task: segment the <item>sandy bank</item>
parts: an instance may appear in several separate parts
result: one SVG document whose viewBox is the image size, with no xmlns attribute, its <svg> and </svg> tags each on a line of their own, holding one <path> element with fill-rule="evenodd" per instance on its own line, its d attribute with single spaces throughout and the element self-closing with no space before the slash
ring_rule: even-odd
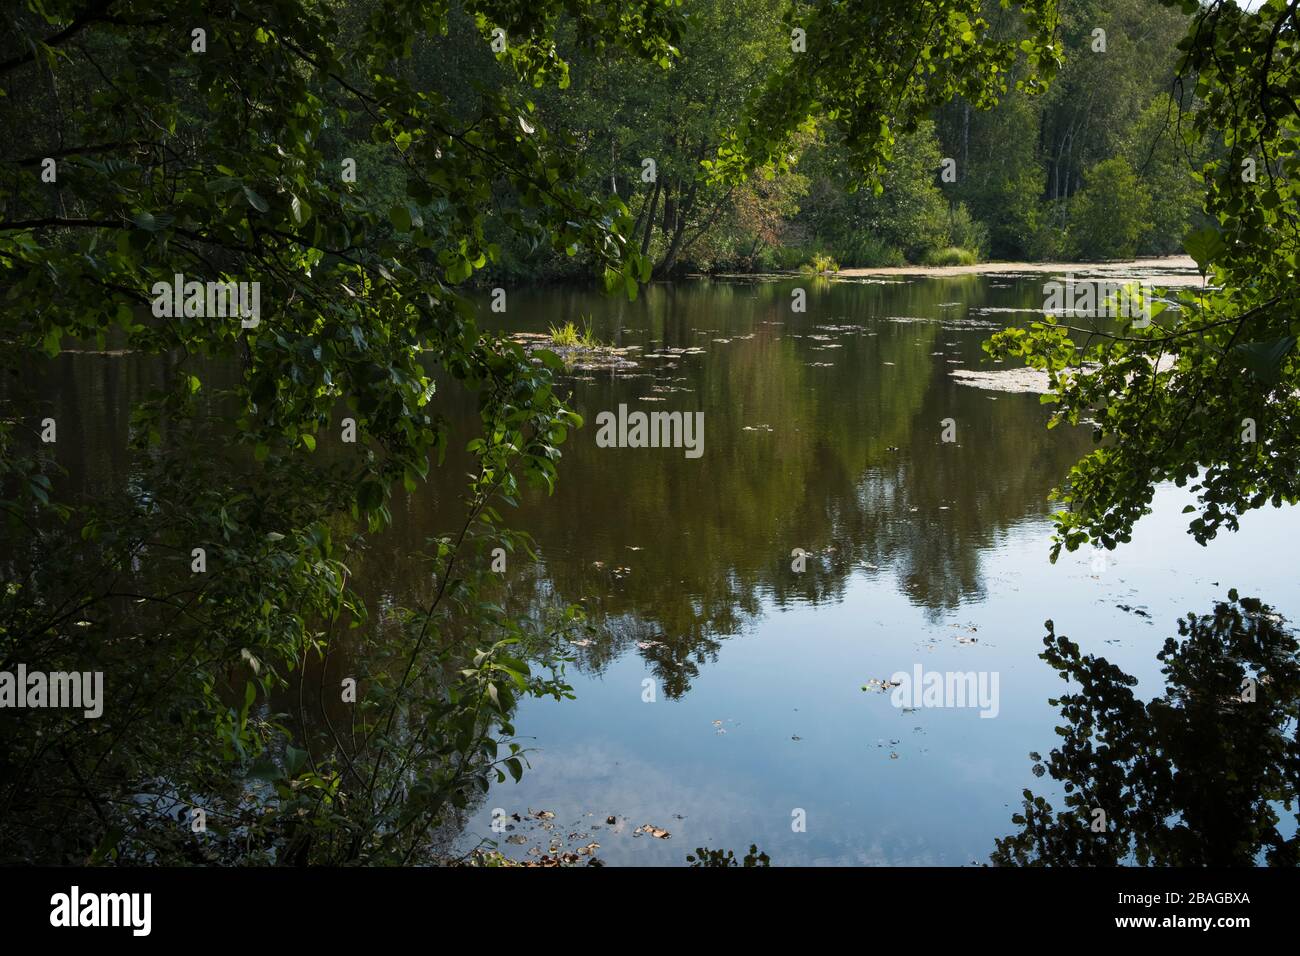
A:
<svg viewBox="0 0 1300 956">
<path fill-rule="evenodd" d="M 844 269 L 830 277 L 843 279 L 887 277 L 945 277 L 980 274 L 999 275 L 1051 274 L 1120 279 L 1143 279 L 1156 285 L 1171 286 L 1201 285 L 1201 279 L 1194 260 L 1186 256 L 1172 256 L 1102 263 L 987 262 L 969 265 L 934 267 L 916 266 Z"/>
</svg>

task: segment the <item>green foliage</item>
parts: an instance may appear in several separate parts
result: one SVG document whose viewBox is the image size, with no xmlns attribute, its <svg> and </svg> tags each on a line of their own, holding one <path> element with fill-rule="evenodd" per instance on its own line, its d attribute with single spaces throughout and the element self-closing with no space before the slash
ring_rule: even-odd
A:
<svg viewBox="0 0 1300 956">
<path fill-rule="evenodd" d="M 1037 233 L 1043 213 L 1043 196 L 1050 174 L 1039 146 L 1045 114 L 1040 98 L 1012 93 L 995 109 L 981 114 L 962 102 L 941 113 L 938 125 L 944 152 L 958 161 L 959 177 L 952 191 L 988 231 L 986 251 L 1004 258 L 1038 258 L 1045 254 Z M 947 241 L 957 245 L 970 245 L 952 234 Z"/>
<path fill-rule="evenodd" d="M 1061 30 L 1039 80 L 1027 55 L 1008 72 L 961 78 L 996 92 L 993 98 L 950 96 L 927 108 L 907 100 L 856 120 L 850 109 L 824 110 L 815 96 L 806 107 L 808 117 L 778 136 L 763 110 L 798 111 L 799 103 L 764 100 L 764 76 L 775 86 L 802 70 L 819 41 L 811 32 L 805 54 L 790 51 L 790 30 L 838 16 L 815 3 L 797 5 L 789 24 L 780 19 L 783 5 L 769 0 L 720 0 L 695 7 L 679 47 L 683 59 L 669 74 L 641 63 L 594 56 L 562 39 L 559 48 L 574 61 L 574 86 L 560 94 L 542 90 L 535 98 L 540 126 L 569 131 L 592 162 L 583 184 L 589 193 L 618 194 L 637 215 L 634 235 L 659 272 L 795 268 L 820 245 L 848 267 L 920 262 L 930 250 L 954 246 L 1006 258 L 1059 258 L 1076 253 L 1067 244 L 1070 208 L 1086 172 L 1102 161 L 1123 155 L 1158 204 L 1136 246 L 1139 254 L 1171 252 L 1195 213 L 1194 183 L 1176 160 L 1182 146 L 1169 119 L 1167 92 L 1175 61 L 1171 49 L 1187 19 L 1174 11 L 1150 10 L 1144 0 L 1058 0 Z M 491 274 L 540 279 L 580 275 L 584 261 L 527 245 L 488 228 L 503 254 Z M 892 29 L 900 19 L 927 82 L 944 83 L 930 73 L 961 73 L 970 65 L 944 61 L 930 22 L 902 3 L 872 13 Z M 974 27 L 974 34 L 1004 52 L 1038 44 L 1031 18 L 1015 9 Z M 719 159 L 752 124 L 782 144 L 747 167 L 740 154 Z M 958 159 L 957 183 L 939 183 L 935 174 L 940 156 Z M 1109 53 L 1091 53 L 1091 30 L 1101 23 L 1109 31 Z M 890 61 L 873 67 L 904 85 L 905 63 Z M 846 196 L 847 190 L 867 181 L 882 188 L 882 196 Z M 655 158 L 659 175 L 651 182 L 638 175 L 643 158 Z M 850 78 L 866 103 L 880 91 L 860 77 Z M 1038 96 L 1058 59 L 1065 63 L 1045 96 Z M 460 59 L 462 42 L 444 44 L 446 57 Z M 849 31 L 856 36 L 872 28 L 860 15 Z M 862 41 L 873 60 L 881 53 L 879 42 Z M 729 94 L 733 89 L 756 89 L 750 100 Z M 954 30 L 974 23 L 963 15 L 953 19 Z M 864 151 L 876 158 L 864 172 Z M 789 99 L 795 91 L 782 85 L 780 96 Z"/>
<path fill-rule="evenodd" d="M 22 537 L 0 605 L 0 660 L 50 670 L 104 670 L 114 707 L 98 722 L 42 713 L 42 733 L 5 734 L 0 812 L 0 845 L 29 862 L 408 862 L 429 857 L 429 833 L 497 775 L 521 772 L 508 718 L 520 695 L 568 693 L 553 668 L 556 635 L 579 620 L 519 618 L 499 608 L 462 551 L 481 543 L 517 547 L 494 508 L 516 502 L 522 482 L 553 488 L 560 445 L 581 420 L 554 393 L 551 374 L 506 339 L 480 331 L 472 302 L 456 290 L 500 255 L 489 224 L 567 254 L 582 253 L 611 289 L 633 295 L 651 265 L 628 240 L 633 217 L 618 197 L 592 198 L 581 187 L 584 159 L 533 123 L 534 106 L 518 89 L 484 89 L 472 104 L 449 97 L 410 65 L 450 20 L 447 5 L 426 0 L 388 0 L 328 8 L 293 0 L 273 5 L 204 7 L 177 1 L 94 5 L 55 1 L 12 12 L 3 50 L 5 181 L 0 217 L 0 289 L 7 303 L 0 360 L 13 368 L 79 340 L 158 359 L 168 380 L 133 411 L 132 481 L 104 496 L 52 499 L 51 465 L 26 430 L 34 419 L 31 397 L 7 390 L 0 413 L 4 518 Z M 413 489 L 446 454 L 451 434 L 438 405 L 452 388 L 476 397 L 481 429 L 468 443 L 467 525 L 433 550 L 434 596 L 408 611 L 392 605 L 374 622 L 348 583 L 364 532 L 389 525 L 394 483 Z M 684 23 L 672 0 L 620 3 L 469 0 L 463 5 L 483 49 L 498 25 L 510 39 L 497 61 L 524 89 L 568 79 L 555 39 L 561 29 L 591 53 L 671 63 Z M 237 317 L 154 314 L 155 285 L 181 273 L 189 280 L 258 283 L 261 321 L 244 329 Z M 364 690 L 345 729 L 331 723 L 325 674 L 350 652 L 361 650 Z M 193 806 L 209 808 L 212 840 L 199 840 L 176 820 Z M 240 369 L 233 381 L 209 383 L 203 369 L 212 360 Z M 330 732 L 310 740 L 309 692 Z M 357 443 L 337 441 L 342 416 L 356 421 Z M 42 158 L 57 157 L 58 183 L 41 182 Z M 209 571 L 191 571 L 191 549 L 205 547 Z M 195 23 L 206 29 L 206 52 L 190 52 Z"/>
<path fill-rule="evenodd" d="M 1155 98 L 1135 123 L 1122 153 L 1138 176 L 1151 198 L 1147 213 L 1150 228 L 1138 240 L 1137 247 L 1144 254 L 1178 254 L 1182 252 L 1182 240 L 1194 226 L 1205 226 L 1205 217 L 1201 210 L 1204 189 L 1190 172 L 1210 157 L 1214 144 L 1200 140 L 1187 144 L 1178 131 L 1178 104 L 1165 94 Z"/>
<path fill-rule="evenodd" d="M 900 137 L 892 164 L 881 175 L 882 191 L 857 190 L 844 144 L 832 141 L 808 153 L 799 167 L 814 181 L 809 196 L 802 202 L 798 222 L 824 243 L 837 260 L 849 266 L 888 264 L 879 260 L 893 258 L 888 250 L 896 250 L 917 261 L 927 252 L 948 243 L 948 205 L 936 181 L 941 158 L 932 123 L 925 121 L 914 132 Z"/>
<path fill-rule="evenodd" d="M 819 252 L 814 254 L 809 262 L 800 267 L 800 271 L 811 274 L 821 274 L 839 272 L 839 266 L 833 257 L 824 253 Z"/>
<path fill-rule="evenodd" d="M 988 228 L 972 216 L 967 206 L 960 202 L 949 206 L 947 222 L 947 240 L 950 245 L 969 252 L 974 257 L 971 261 L 977 261 L 985 256 L 989 248 L 990 238 Z"/>
<path fill-rule="evenodd" d="M 566 322 L 564 326 L 550 326 L 549 333 L 552 343 L 558 346 L 567 347 L 595 348 L 601 346 L 600 342 L 593 332 L 590 318 L 584 318 L 583 327 L 579 329 L 572 320 Z"/>
<path fill-rule="evenodd" d="M 1083 259 L 1129 259 L 1136 254 L 1139 241 L 1151 231 L 1153 224 L 1149 219 L 1152 202 L 1150 194 L 1124 158 L 1117 157 L 1101 162 L 1087 172 L 1084 187 L 1074 198 L 1070 207 L 1069 237 L 1075 255 Z"/>
<path fill-rule="evenodd" d="M 1175 224 L 1187 211 L 1189 169 L 1165 164 L 1183 148 L 1177 125 L 1177 109 L 1193 106 L 1190 90 L 1173 84 L 1177 61 L 1174 46 L 1187 29 L 1188 17 L 1180 11 L 1164 9 L 1145 0 L 1059 0 L 1058 39 L 1065 62 L 1042 97 L 1010 92 L 994 109 L 983 113 L 959 98 L 939 108 L 937 117 L 944 154 L 958 160 L 959 177 L 950 188 L 990 230 L 989 254 L 1002 259 L 1057 259 L 1076 253 L 1064 243 L 1071 207 L 1090 169 L 1115 156 L 1126 157 L 1150 193 L 1171 211 L 1167 219 L 1157 219 L 1136 248 L 1140 254 L 1167 252 L 1185 232 Z M 1093 30 L 1106 30 L 1106 52 L 1094 52 Z M 1171 103 L 1171 87 L 1180 98 Z"/>
<path fill-rule="evenodd" d="M 696 269 L 732 269 L 770 271 L 774 268 L 787 269 L 794 267 L 804 256 L 796 254 L 807 241 L 806 229 L 798 219 L 801 204 L 809 189 L 809 177 L 792 170 L 773 175 L 771 178 L 755 177 L 730 190 L 729 208 L 724 218 L 704 235 L 691 254 L 691 261 Z"/>
<path fill-rule="evenodd" d="M 1185 119 L 1194 142 L 1220 135 L 1226 151 L 1211 157 L 1198 172 L 1214 227 L 1194 231 L 1185 242 L 1208 285 L 1167 297 L 1178 307 L 1152 309 L 1157 321 L 1142 329 L 1130 322 L 1073 329 L 1051 320 L 997 334 L 988 346 L 993 355 L 1019 358 L 1049 373 L 1056 409 L 1052 423 L 1093 420 L 1099 447 L 1073 467 L 1058 496 L 1069 508 L 1058 513 L 1053 556 L 1092 540 L 1110 549 L 1129 540 L 1133 524 L 1147 511 L 1157 483 L 1167 480 L 1199 492 L 1188 531 L 1203 544 L 1224 528 L 1235 530 L 1242 512 L 1300 501 L 1300 370 L 1294 344 L 1300 334 L 1294 273 L 1300 258 L 1300 231 L 1297 227 L 1300 116 L 1286 90 L 1300 39 L 1283 28 L 1290 14 L 1285 3 L 1270 1 L 1253 16 L 1225 4 L 1198 13 L 1182 43 L 1184 73 L 1195 76 L 1202 107 Z M 1133 187 L 1122 166 L 1115 165 L 1111 180 Z M 1247 175 L 1253 162 L 1259 175 Z"/>
<path fill-rule="evenodd" d="M 971 64 L 944 61 L 938 36 L 920 10 L 893 3 L 871 14 L 915 43 L 870 69 L 894 76 L 904 100 L 868 115 L 838 108 L 825 110 L 816 95 L 806 105 L 806 118 L 778 134 L 765 111 L 798 112 L 795 89 L 805 84 L 822 93 L 820 76 L 804 84 L 803 72 L 819 41 L 809 24 L 842 16 L 816 3 L 799 4 L 783 23 L 782 4 L 767 0 L 721 0 L 695 6 L 680 44 L 681 62 L 668 74 L 650 64 L 591 55 L 562 35 L 559 49 L 574 62 L 572 87 L 562 92 L 541 91 L 534 97 L 540 126 L 569 132 L 592 162 L 582 184 L 589 194 L 618 194 L 637 215 L 633 235 L 658 272 L 790 269 L 823 248 L 848 267 L 922 262 L 930 251 L 956 245 L 984 257 L 1047 259 L 1079 254 L 1068 243 L 1071 208 L 1089 170 L 1104 160 L 1124 156 L 1155 203 L 1135 247 L 1139 254 L 1171 252 L 1196 214 L 1195 185 L 1178 159 L 1182 144 L 1170 119 L 1168 87 L 1176 60 L 1171 50 L 1187 18 L 1137 0 L 1059 0 L 1059 31 L 1046 65 L 1023 55 L 1005 74 L 965 75 Z M 502 249 L 501 259 L 487 267 L 494 276 L 550 278 L 580 276 L 586 260 L 531 246 L 489 223 L 489 233 Z M 1018 55 L 1039 43 L 1032 17 L 1017 9 L 977 24 L 979 4 L 958 4 L 953 30 L 971 28 L 979 43 Z M 909 50 L 926 68 L 910 78 L 943 85 L 940 74 L 996 92 L 994 96 L 949 96 L 923 108 L 903 79 Z M 752 126 L 781 145 L 747 165 L 741 153 L 726 157 Z M 940 157 L 957 158 L 957 182 L 940 184 L 935 174 Z M 879 93 L 876 82 L 847 76 L 865 105 Z M 1091 31 L 1100 24 L 1108 30 L 1109 52 L 1091 53 Z M 805 54 L 790 51 L 790 31 L 796 26 L 810 31 Z M 463 42 L 457 38 L 439 47 L 445 57 L 461 66 Z M 867 181 L 881 188 L 881 196 L 848 196 L 848 190 Z M 638 175 L 644 158 L 655 158 L 659 175 L 650 182 Z M 856 37 L 871 29 L 870 18 L 858 16 L 848 32 Z M 869 38 L 861 48 L 878 59 L 881 45 Z M 730 94 L 734 89 L 755 89 L 749 100 Z"/>
<path fill-rule="evenodd" d="M 862 233 L 856 236 L 842 238 L 835 241 L 837 260 L 849 267 L 901 267 L 908 263 L 907 257 L 901 249 L 869 233 Z"/>
<path fill-rule="evenodd" d="M 762 246 L 773 244 L 772 217 L 786 214 L 799 192 L 798 180 L 788 176 L 762 180 L 763 187 L 749 189 L 710 181 L 701 162 L 715 152 L 730 128 L 741 122 L 745 101 L 735 90 L 748 88 L 779 62 L 784 43 L 779 17 L 784 0 L 713 0 L 692 5 L 679 41 L 680 58 L 668 72 L 652 64 L 573 51 L 575 83 L 571 91 L 538 96 L 538 110 L 547 127 L 570 133 L 576 147 L 591 158 L 591 171 L 582 183 L 589 195 L 618 195 L 636 214 L 630 233 L 633 246 L 653 261 L 655 274 L 668 275 L 691 266 L 703 268 L 758 256 Z M 654 160 L 653 178 L 643 161 Z"/>
<path fill-rule="evenodd" d="M 796 29 L 804 31 L 807 49 L 793 54 L 753 93 L 744 121 L 705 165 L 719 178 L 734 182 L 760 167 L 788 165 L 786 152 L 794 135 L 813 121 L 835 124 L 858 181 L 874 184 L 894 154 L 897 135 L 911 133 L 930 110 L 961 94 L 979 107 L 989 107 L 1011 89 L 1037 90 L 1056 71 L 1061 53 L 1054 40 L 1055 0 L 1024 0 L 1005 4 L 1023 17 L 1025 36 L 1000 37 L 985 17 L 981 0 L 937 0 L 924 6 L 906 2 L 886 2 L 865 8 L 823 0 L 792 5 L 783 17 L 788 36 Z M 1023 69 L 1019 78 L 1012 74 L 1018 63 Z"/>
<path fill-rule="evenodd" d="M 924 264 L 928 266 L 946 266 L 971 265 L 980 261 L 977 253 L 971 250 L 958 247 L 949 247 L 932 251 L 926 254 L 923 259 Z"/>
</svg>

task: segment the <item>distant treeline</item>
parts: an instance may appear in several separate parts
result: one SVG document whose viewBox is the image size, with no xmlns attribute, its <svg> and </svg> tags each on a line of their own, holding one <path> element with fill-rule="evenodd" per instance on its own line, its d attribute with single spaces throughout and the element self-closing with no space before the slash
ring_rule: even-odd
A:
<svg viewBox="0 0 1300 956">
<path fill-rule="evenodd" d="M 979 111 L 957 98 L 898 140 L 882 191 L 854 190 L 840 131 L 832 121 L 803 134 L 789 168 L 736 187 L 711 183 L 706 165 L 740 116 L 745 99 L 774 65 L 799 54 L 792 50 L 788 0 L 688 0 L 691 28 L 681 48 L 686 59 L 671 70 L 589 50 L 561 37 L 561 52 L 571 63 L 569 88 L 527 91 L 536 107 L 529 121 L 586 156 L 592 195 L 618 194 L 636 215 L 635 243 L 654 258 L 656 273 L 788 269 L 814 262 L 845 267 L 996 259 L 1108 259 L 1177 252 L 1187 231 L 1199 222 L 1199 193 L 1190 171 L 1201 159 L 1202 146 L 1184 142 L 1182 112 L 1196 108 L 1191 83 L 1176 84 L 1177 45 L 1189 22 L 1182 13 L 1145 0 L 1060 0 L 1060 36 L 1068 62 L 1045 96 L 1009 92 L 996 109 Z M 482 95 L 510 82 L 465 19 L 420 58 L 429 83 L 457 99 L 469 118 L 482 107 Z M 502 228 L 503 257 L 492 278 L 555 278 L 585 274 L 584 262 L 511 244 Z M 987 2 L 986 19 L 1010 35 L 1020 15 Z M 510 212 L 511 196 L 504 189 L 497 199 L 502 215 Z"/>
</svg>

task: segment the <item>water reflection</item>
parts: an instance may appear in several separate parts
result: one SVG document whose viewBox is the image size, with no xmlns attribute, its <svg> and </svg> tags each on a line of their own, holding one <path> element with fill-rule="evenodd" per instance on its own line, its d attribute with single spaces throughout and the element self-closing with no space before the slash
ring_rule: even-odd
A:
<svg viewBox="0 0 1300 956">
<path fill-rule="evenodd" d="M 1022 810 L 1013 819 L 1021 830 L 998 841 L 992 860 L 999 865 L 1102 865 L 1205 866 L 1296 865 L 1300 858 L 1296 826 L 1300 816 L 1300 740 L 1296 739 L 1300 705 L 1300 647 L 1279 616 L 1260 601 L 1231 594 L 1207 615 L 1188 614 L 1179 624 L 1180 639 L 1167 638 L 1159 655 L 1166 686 L 1162 695 L 1144 703 L 1132 690 L 1138 681 L 1102 657 L 1081 653 L 1079 645 L 1056 633 L 1050 620 L 1042 658 L 1069 683 L 1069 691 L 1053 702 L 1062 711 L 1061 742 L 1044 760 L 1034 753 L 1036 775 L 1050 774 L 1064 792 L 1062 811 L 1026 789 Z"/>
<path fill-rule="evenodd" d="M 1129 674 L 1149 679 L 1151 621 L 1115 609 L 1142 603 L 1158 621 L 1213 593 L 1223 567 L 1253 573 L 1294 539 L 1282 517 L 1202 549 L 1181 550 L 1181 519 L 1112 556 L 1113 568 L 1100 576 L 1084 560 L 1047 565 L 1047 494 L 1090 443 L 1088 431 L 1048 430 L 1038 395 L 984 390 L 957 383 L 953 370 L 989 368 L 980 345 L 994 327 L 1033 318 L 1043 277 L 809 284 L 808 312 L 791 311 L 792 280 L 760 283 L 696 282 L 650 287 L 634 304 L 574 289 L 514 290 L 502 330 L 535 332 L 589 315 L 596 335 L 638 357 L 633 372 L 573 372 L 558 383 L 589 423 L 565 442 L 557 491 L 528 495 L 507 522 L 535 536 L 539 560 L 512 555 L 502 588 L 515 611 L 582 601 L 595 628 L 570 650 L 580 661 L 575 701 L 526 703 L 515 722 L 536 748 L 522 783 L 497 786 L 466 819 L 470 837 L 491 836 L 484 814 L 547 807 L 588 835 L 582 820 L 624 819 L 630 833 L 599 842 L 610 862 L 682 862 L 690 848 L 759 845 L 778 863 L 967 863 L 984 859 L 1011 812 L 1008 793 L 1035 782 L 1022 756 L 1050 738 L 1053 673 L 1035 660 L 1038 622 L 1051 615 L 1074 633 L 1109 642 L 1107 657 Z M 1211 733 L 1209 708 L 1167 740 L 1168 713 L 1130 701 L 1119 714 L 1080 700 L 1077 714 L 1132 723 L 1131 739 L 1153 748 L 1137 765 L 1172 794 L 1153 806 L 1211 825 L 1192 788 L 1230 817 L 1203 847 L 1174 849 L 1176 826 L 1129 810 L 1157 784 L 1116 783 L 1107 793 L 1126 829 L 1107 842 L 1055 834 L 1078 810 L 1060 802 L 1066 783 L 1092 790 L 1108 772 L 1078 736 L 1078 756 L 1046 765 L 1061 813 L 1041 814 L 999 849 L 1008 862 L 1056 861 L 1072 853 L 1168 860 L 1197 849 L 1220 859 L 1292 853 L 1287 828 L 1266 823 L 1269 794 L 1294 793 L 1294 769 L 1268 777 L 1264 763 L 1293 768 L 1292 751 L 1251 749 L 1268 736 L 1265 711 L 1229 728 L 1233 759 L 1271 783 L 1232 783 L 1210 763 L 1190 769 L 1198 734 Z M 166 379 L 166 368 L 131 355 L 62 355 L 39 385 L 63 429 L 57 453 L 74 489 L 120 488 L 134 479 L 125 439 L 130 406 Z M 394 526 L 348 563 L 373 614 L 369 648 L 382 641 L 387 609 L 427 600 L 433 585 L 426 563 L 411 558 L 459 522 L 464 459 L 452 454 L 430 484 L 393 502 Z M 922 660 L 929 667 L 1000 670 L 1004 697 L 997 721 L 942 711 L 907 717 L 859 691 L 862 683 Z M 704 412 L 705 455 L 694 461 L 677 449 L 597 448 L 594 416 L 622 404 L 648 411 Z M 471 419 L 476 399 L 449 386 L 438 393 L 435 411 L 456 422 Z M 339 646 L 329 678 L 351 672 L 364 647 Z M 1209 653 L 1189 658 L 1188 688 L 1203 668 L 1228 680 Z M 631 839 L 630 828 L 648 823 L 674 831 L 673 840 Z M 1296 595 L 1290 580 L 1258 584 L 1282 606 Z M 791 807 L 809 810 L 809 833 L 790 833 Z M 1182 508 L 1160 492 L 1153 522 Z M 644 679 L 652 679 L 663 707 L 641 702 Z M 225 367 L 204 369 L 205 383 L 239 374 Z M 942 421 L 955 420 L 956 442 L 942 442 Z M 805 571 L 791 569 L 796 547 L 808 553 Z"/>
<path fill-rule="evenodd" d="M 652 288 L 635 304 L 572 292 L 521 293 L 512 300 L 509 330 L 537 331 L 587 314 L 600 337 L 643 354 L 634 373 L 578 373 L 570 380 L 573 403 L 590 424 L 567 443 L 557 493 L 528 500 L 515 522 L 537 537 L 545 567 L 521 569 L 518 589 L 530 596 L 540 575 L 562 600 L 584 600 L 605 630 L 583 659 L 594 671 L 632 650 L 647 660 L 669 696 L 686 694 L 701 665 L 716 659 L 720 640 L 743 630 L 767 603 L 781 607 L 839 602 L 851 575 L 864 572 L 891 580 L 933 618 L 984 595 L 980 551 L 1021 520 L 1047 514 L 1046 494 L 1088 443 L 1087 435 L 1045 432 L 1046 413 L 1034 395 L 987 392 L 956 383 L 948 373 L 985 364 L 981 344 L 997 320 L 1030 316 L 970 311 L 978 308 L 1031 309 L 1042 303 L 1038 281 L 991 284 L 981 276 L 947 280 L 820 284 L 810 289 L 808 312 L 791 311 L 793 282 L 741 283 L 705 282 Z M 704 412 L 706 454 L 695 461 L 672 449 L 597 448 L 592 424 L 597 413 L 623 404 L 648 411 Z M 398 590 L 403 583 L 400 555 L 439 529 L 436 502 L 453 493 L 451 485 L 409 499 L 391 544 L 372 553 L 366 575 Z M 811 555 L 802 574 L 791 570 L 791 552 L 799 547 Z M 941 442 L 942 420 L 955 419 L 957 442 Z"/>
<path fill-rule="evenodd" d="M 588 315 L 599 338 L 641 354 L 636 372 L 572 374 L 562 384 L 589 424 L 567 442 L 556 494 L 532 496 L 512 522 L 536 536 L 544 564 L 512 568 L 512 591 L 531 604 L 540 588 L 567 602 L 583 599 L 604 628 L 583 659 L 595 671 L 620 654 L 635 650 L 650 663 L 670 697 L 686 693 L 700 666 L 716 658 L 721 640 L 744 629 L 768 602 L 779 608 L 841 601 L 850 575 L 863 572 L 890 580 L 932 619 L 985 595 L 980 553 L 1016 523 L 1048 513 L 1046 495 L 1087 445 L 1086 434 L 1045 431 L 1046 413 L 1034 395 L 989 392 L 955 382 L 950 371 L 988 366 L 980 345 L 996 325 L 1029 318 L 1042 301 L 1039 278 L 1012 282 L 969 275 L 951 279 L 878 282 L 697 282 L 649 287 L 635 304 L 576 289 L 521 291 L 512 297 L 505 331 L 537 331 Z M 126 434 L 130 405 L 164 382 L 167 369 L 128 355 L 69 354 L 42 389 L 73 435 L 59 450 L 74 484 L 112 486 L 127 479 Z M 359 567 L 361 592 L 377 606 L 403 605 L 427 592 L 428 580 L 410 556 L 456 523 L 462 463 L 454 457 L 429 486 L 394 502 L 395 528 L 374 544 Z M 624 403 L 634 410 L 704 412 L 706 452 L 696 461 L 672 449 L 597 448 L 593 423 L 596 414 Z M 436 410 L 456 422 L 474 414 L 474 396 L 446 389 Z M 808 311 L 793 312 L 791 292 L 807 285 Z M 238 373 L 230 367 L 203 370 L 214 385 Z M 791 552 L 798 547 L 810 555 L 802 574 L 792 570 Z M 957 442 L 941 442 L 942 420 L 954 419 Z"/>
</svg>

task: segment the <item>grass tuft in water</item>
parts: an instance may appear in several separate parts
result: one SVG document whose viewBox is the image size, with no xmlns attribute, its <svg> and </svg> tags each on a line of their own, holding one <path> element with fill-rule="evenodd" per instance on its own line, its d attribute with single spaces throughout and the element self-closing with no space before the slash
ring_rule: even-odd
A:
<svg viewBox="0 0 1300 956">
<path fill-rule="evenodd" d="M 549 329 L 549 333 L 552 343 L 557 346 L 570 347 L 597 348 L 603 344 L 593 335 L 591 318 L 583 317 L 583 326 L 581 331 L 572 320 L 559 327 L 553 325 Z"/>
</svg>

